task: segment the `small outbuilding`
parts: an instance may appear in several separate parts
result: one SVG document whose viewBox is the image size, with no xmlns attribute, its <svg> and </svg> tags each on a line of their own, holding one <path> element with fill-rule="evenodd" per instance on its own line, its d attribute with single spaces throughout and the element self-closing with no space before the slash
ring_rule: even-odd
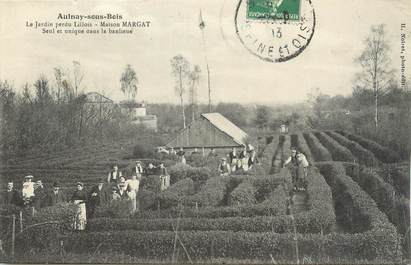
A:
<svg viewBox="0 0 411 265">
<path fill-rule="evenodd" d="M 194 121 L 190 124 L 177 135 L 175 139 L 174 139 L 166 145 L 169 148 L 178 148 L 182 147 L 186 149 L 199 148 L 223 148 L 244 147 L 248 143 L 246 142 L 248 135 L 242 130 L 225 117 L 219 113 L 203 113 L 198 120 Z"/>
</svg>

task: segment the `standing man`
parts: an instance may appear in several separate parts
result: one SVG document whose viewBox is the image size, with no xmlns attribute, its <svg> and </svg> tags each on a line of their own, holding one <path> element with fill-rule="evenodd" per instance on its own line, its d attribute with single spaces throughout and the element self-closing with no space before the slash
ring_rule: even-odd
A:
<svg viewBox="0 0 411 265">
<path fill-rule="evenodd" d="M 21 206 L 23 205 L 23 201 L 18 191 L 14 189 L 14 185 L 13 181 L 8 181 L 6 194 L 3 200 L 3 203 L 7 205 L 12 205 Z"/>
<path fill-rule="evenodd" d="M 118 170 L 118 166 L 116 165 L 114 165 L 112 169 L 113 170 L 109 172 L 107 180 L 108 183 L 117 183 L 122 175 L 121 171 Z"/>
<path fill-rule="evenodd" d="M 253 150 L 252 152 L 251 150 L 250 157 L 248 159 L 248 169 L 251 169 L 255 164 L 259 164 L 259 161 L 256 154 L 255 150 Z"/>
<path fill-rule="evenodd" d="M 132 175 L 135 174 L 137 175 L 138 174 L 142 175 L 144 171 L 143 166 L 142 166 L 140 161 L 136 161 L 135 166 L 132 167 L 131 173 Z"/>
<path fill-rule="evenodd" d="M 155 173 L 156 168 L 154 167 L 153 163 L 149 163 L 146 169 L 145 170 L 145 175 L 147 176 L 156 174 Z"/>
<path fill-rule="evenodd" d="M 61 191 L 60 190 L 60 186 L 58 182 L 54 182 L 52 192 L 48 195 L 47 204 L 49 206 L 53 206 L 67 202 L 67 200 L 65 194 Z"/>
<path fill-rule="evenodd" d="M 41 180 L 37 180 L 34 185 L 34 206 L 37 211 L 38 211 L 43 207 L 45 206 L 47 196 L 46 192 L 44 188 Z"/>
<path fill-rule="evenodd" d="M 95 210 L 98 206 L 104 205 L 106 204 L 108 200 L 106 192 L 104 189 L 104 182 L 102 178 L 97 185 L 93 186 L 89 194 L 89 197 L 87 210 L 88 218 L 92 218 L 94 216 Z"/>
</svg>

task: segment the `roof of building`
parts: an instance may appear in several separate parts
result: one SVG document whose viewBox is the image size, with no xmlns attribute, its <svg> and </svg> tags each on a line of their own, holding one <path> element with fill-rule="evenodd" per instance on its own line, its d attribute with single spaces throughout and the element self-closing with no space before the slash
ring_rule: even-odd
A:
<svg viewBox="0 0 411 265">
<path fill-rule="evenodd" d="M 234 124 L 220 113 L 203 113 L 205 114 L 201 114 L 201 116 L 208 120 L 208 121 L 221 131 L 223 132 L 230 137 L 238 144 L 242 145 L 246 144 L 245 141 L 247 134 L 241 129 Z"/>
<path fill-rule="evenodd" d="M 87 103 L 115 103 L 111 99 L 97 92 L 90 92 L 86 94 Z"/>
</svg>

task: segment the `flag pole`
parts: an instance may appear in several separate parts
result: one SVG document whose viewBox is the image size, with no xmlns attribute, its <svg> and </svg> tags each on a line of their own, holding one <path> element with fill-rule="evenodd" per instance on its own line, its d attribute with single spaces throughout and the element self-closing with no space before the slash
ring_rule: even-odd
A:
<svg viewBox="0 0 411 265">
<path fill-rule="evenodd" d="M 213 111 L 212 110 L 211 101 L 211 94 L 210 75 L 210 71 L 209 67 L 207 54 L 206 50 L 205 37 L 204 30 L 205 26 L 205 22 L 203 21 L 201 9 L 200 10 L 199 21 L 200 19 L 199 25 L 202 35 L 203 50 L 206 63 L 207 76 L 208 80 L 208 92 L 209 104 L 208 102 L 209 108 L 209 112 Z"/>
</svg>

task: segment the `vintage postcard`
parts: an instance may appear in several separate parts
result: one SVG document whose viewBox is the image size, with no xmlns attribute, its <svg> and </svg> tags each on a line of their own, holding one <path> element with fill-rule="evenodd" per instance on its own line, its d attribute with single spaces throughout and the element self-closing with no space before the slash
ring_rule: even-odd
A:
<svg viewBox="0 0 411 265">
<path fill-rule="evenodd" d="M 411 65 L 411 0 L 328 0 L 167 0 L 0 0 L 0 263 L 105 263 L 306 264 L 410 264 L 411 246 L 410 237 Z"/>
</svg>

